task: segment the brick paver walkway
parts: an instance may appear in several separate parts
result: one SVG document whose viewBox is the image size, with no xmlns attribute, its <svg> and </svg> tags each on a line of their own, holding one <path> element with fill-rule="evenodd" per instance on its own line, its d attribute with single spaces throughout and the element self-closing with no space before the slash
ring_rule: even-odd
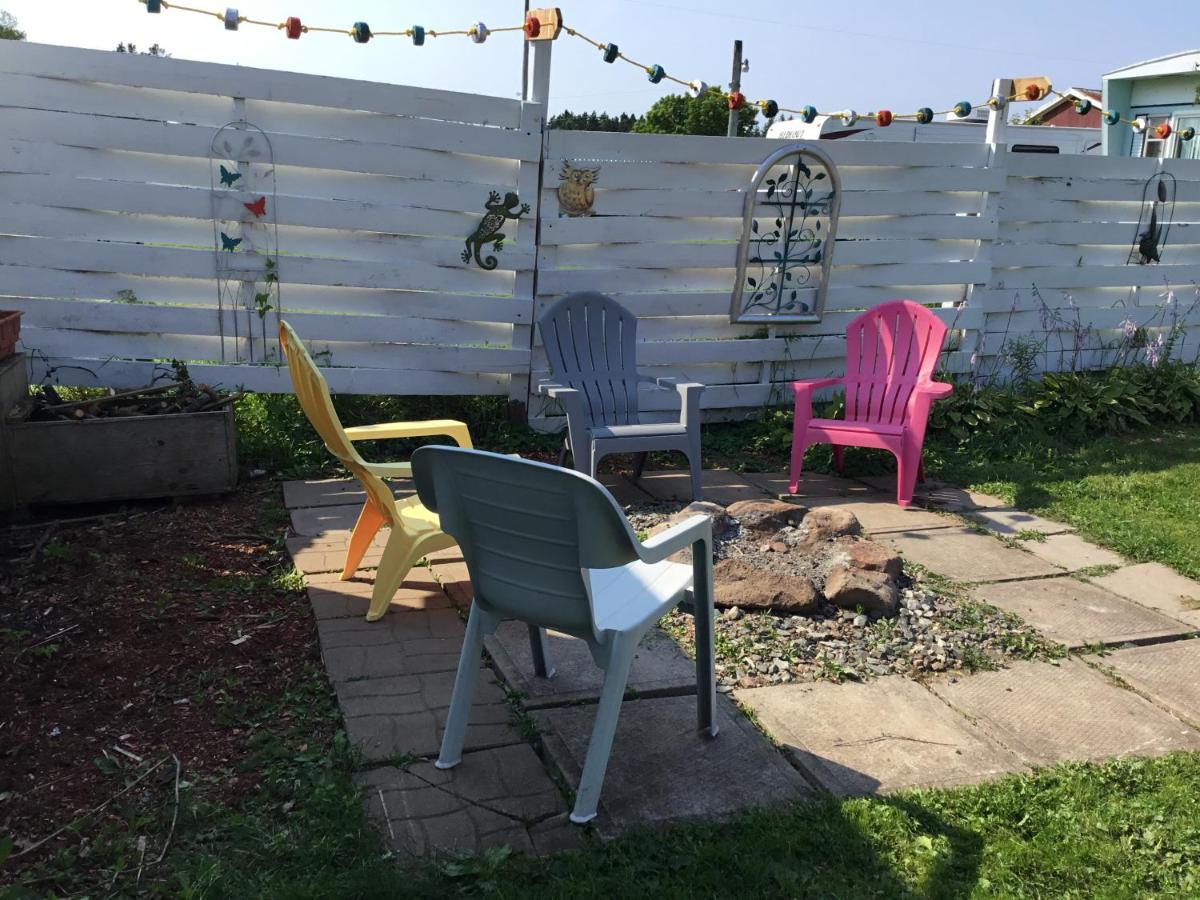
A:
<svg viewBox="0 0 1200 900">
<path fill-rule="evenodd" d="M 634 666 L 595 832 L 604 837 L 636 825 L 725 816 L 750 806 L 800 800 L 815 788 L 850 794 L 969 783 L 1055 761 L 1200 749 L 1200 694 L 1194 689 L 1200 652 L 1200 585 L 1156 564 L 1128 565 L 1116 554 L 1088 543 L 1065 525 L 1007 507 L 1001 500 L 943 485 L 926 485 L 908 511 L 896 507 L 890 479 L 852 480 L 812 474 L 803 480 L 797 503 L 846 506 L 872 535 L 938 575 L 969 583 L 977 599 L 1014 612 L 1067 648 L 1116 649 L 1110 655 L 1081 655 L 1056 663 L 1021 663 L 999 672 L 939 677 L 924 686 L 893 675 L 863 684 L 791 684 L 736 691 L 735 698 L 783 750 L 780 754 L 733 704 L 721 697 L 722 734 L 708 742 L 694 734 L 694 666 L 660 631 L 646 641 Z M 418 854 L 505 844 L 533 853 L 579 847 L 587 833 L 567 822 L 568 790 L 576 785 L 601 683 L 584 645 L 565 636 L 550 635 L 558 675 L 551 682 L 534 677 L 523 627 L 505 627 L 490 639 L 462 765 L 446 773 L 434 768 L 470 600 L 467 571 L 456 549 L 440 552 L 411 574 L 380 622 L 363 621 L 383 540 L 376 541 L 355 581 L 338 581 L 348 535 L 364 496 L 354 481 L 287 482 L 283 490 L 294 528 L 287 547 L 306 578 L 328 673 L 342 707 L 349 737 L 362 754 L 364 802 L 396 852 Z M 705 494 L 718 503 L 787 493 L 787 475 L 705 471 Z M 681 472 L 656 472 L 637 486 L 616 475 L 603 479 L 621 503 L 684 496 L 688 482 Z M 1014 540 L 1028 531 L 1047 536 L 1041 541 Z M 394 487 L 399 497 L 412 492 L 403 481 Z"/>
</svg>

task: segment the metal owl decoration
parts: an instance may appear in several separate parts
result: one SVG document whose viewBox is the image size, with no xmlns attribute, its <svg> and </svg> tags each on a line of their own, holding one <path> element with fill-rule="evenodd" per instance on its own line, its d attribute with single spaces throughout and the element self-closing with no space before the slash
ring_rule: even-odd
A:
<svg viewBox="0 0 1200 900">
<path fill-rule="evenodd" d="M 560 171 L 560 183 L 557 189 L 560 214 L 570 217 L 594 216 L 593 204 L 595 197 L 593 185 L 598 179 L 601 167 L 589 168 L 577 167 L 569 160 L 565 160 Z"/>
</svg>

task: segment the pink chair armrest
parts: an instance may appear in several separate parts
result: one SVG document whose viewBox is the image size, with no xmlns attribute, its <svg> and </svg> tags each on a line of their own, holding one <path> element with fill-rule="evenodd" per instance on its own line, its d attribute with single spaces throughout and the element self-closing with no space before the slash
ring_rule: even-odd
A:
<svg viewBox="0 0 1200 900">
<path fill-rule="evenodd" d="M 918 390 L 923 393 L 930 395 L 934 399 L 940 399 L 950 395 L 953 392 L 954 386 L 948 383 L 932 381 L 918 385 Z"/>
<path fill-rule="evenodd" d="M 821 388 L 835 385 L 842 384 L 844 379 L 839 377 L 837 378 L 831 378 L 811 380 L 801 380 L 792 382 L 792 388 L 795 394 L 808 393 Z"/>
</svg>

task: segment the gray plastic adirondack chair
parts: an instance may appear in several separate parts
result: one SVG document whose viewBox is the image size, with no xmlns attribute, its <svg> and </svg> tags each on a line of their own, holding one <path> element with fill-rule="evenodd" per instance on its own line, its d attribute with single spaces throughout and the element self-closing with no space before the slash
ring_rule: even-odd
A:
<svg viewBox="0 0 1200 900">
<path fill-rule="evenodd" d="M 478 451 L 430 445 L 415 451 L 411 459 L 415 485 L 422 503 L 439 514 L 442 529 L 458 541 L 468 568 L 474 595 L 437 767 L 445 770 L 459 764 L 479 669 L 484 634 L 492 634 L 503 619 L 518 619 L 535 628 L 550 628 L 587 642 L 595 663 L 606 672 L 571 821 L 584 824 L 595 816 L 629 671 L 638 642 L 663 614 L 682 601 L 690 601 L 695 617 L 699 727 L 716 736 L 711 533 L 711 519 L 697 515 L 644 542 L 639 541 L 612 496 L 594 479 L 561 467 Z M 693 564 L 689 566 L 667 560 L 670 555 L 691 546 Z"/>
<path fill-rule="evenodd" d="M 639 375 L 636 368 L 636 318 L 611 298 L 592 291 L 568 295 L 552 305 L 539 319 L 538 325 L 554 380 L 537 385 L 538 391 L 560 403 L 568 419 L 567 439 L 559 465 L 569 448 L 576 470 L 594 477 L 600 458 L 611 453 L 638 453 L 635 478 L 640 478 L 647 454 L 650 450 L 678 450 L 687 456 L 690 468 L 693 500 L 701 497 L 700 468 L 701 464 L 699 399 L 705 385 Z M 644 383 L 678 392 L 682 401 L 679 422 L 643 425 L 639 412 L 638 385 Z"/>
</svg>

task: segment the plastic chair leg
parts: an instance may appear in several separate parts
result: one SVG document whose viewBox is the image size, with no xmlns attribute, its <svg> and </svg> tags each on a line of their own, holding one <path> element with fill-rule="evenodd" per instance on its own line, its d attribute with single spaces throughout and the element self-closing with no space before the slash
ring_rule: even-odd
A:
<svg viewBox="0 0 1200 900">
<path fill-rule="evenodd" d="M 529 623 L 528 627 L 534 671 L 535 676 L 549 679 L 554 677 L 555 670 L 550 661 L 549 647 L 544 628 Z"/>
<path fill-rule="evenodd" d="M 719 731 L 715 719 L 716 692 L 715 671 L 714 612 L 712 593 L 697 586 L 698 590 L 705 596 L 699 599 L 692 592 L 693 613 L 695 621 L 695 640 L 698 716 L 699 730 L 707 730 L 710 736 L 715 737 Z"/>
<path fill-rule="evenodd" d="M 645 464 L 649 455 L 648 452 L 641 452 L 636 454 L 633 478 L 634 481 L 640 480 L 642 476 Z"/>
<path fill-rule="evenodd" d="M 840 474 L 843 473 L 845 461 L 844 457 L 845 455 L 843 446 L 833 445 L 832 449 L 833 459 L 833 464 L 836 471 Z"/>
<path fill-rule="evenodd" d="M 636 642 L 630 636 L 624 635 L 615 639 L 618 643 L 614 646 L 607 669 L 573 811 L 570 815 L 572 823 L 583 824 L 595 817 L 610 754 Z"/>
<path fill-rule="evenodd" d="M 897 455 L 898 466 L 897 479 L 897 502 L 900 507 L 905 508 L 911 504 L 915 486 L 920 459 L 919 455 L 914 456 L 903 451 Z"/>
<path fill-rule="evenodd" d="M 393 596 L 402 583 L 413 566 L 426 553 L 420 546 L 421 542 L 405 534 L 398 528 L 394 528 L 383 554 L 377 571 L 370 605 L 366 617 L 367 621 L 376 621 L 385 614 Z"/>
<path fill-rule="evenodd" d="M 344 581 L 353 577 L 373 539 L 387 519 L 372 502 L 367 502 L 361 511 L 352 533 L 344 566 L 340 579 Z"/>
<path fill-rule="evenodd" d="M 799 441 L 794 435 L 791 451 L 791 457 L 789 471 L 789 493 L 794 494 L 798 493 L 804 455 L 808 445 Z"/>
<path fill-rule="evenodd" d="M 494 621 L 476 605 L 472 603 L 459 661 L 446 725 L 438 758 L 434 765 L 439 769 L 448 769 L 458 765 L 461 761 L 467 725 L 477 682 L 482 656 L 483 637 L 486 632 L 494 629 Z"/>
<path fill-rule="evenodd" d="M 690 473 L 692 500 L 698 501 L 703 499 L 703 488 L 701 474 L 701 468 L 702 462 L 699 444 L 698 440 L 690 442 L 694 445 L 688 450 L 688 457 Z"/>
</svg>

